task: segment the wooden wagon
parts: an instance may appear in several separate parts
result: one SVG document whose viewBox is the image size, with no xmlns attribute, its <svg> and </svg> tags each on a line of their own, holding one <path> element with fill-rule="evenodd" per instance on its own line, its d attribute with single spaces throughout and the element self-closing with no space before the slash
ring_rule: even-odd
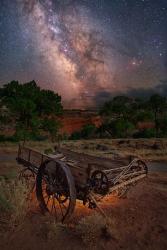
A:
<svg viewBox="0 0 167 250">
<path fill-rule="evenodd" d="M 76 200 L 77 199 L 81 200 L 84 205 L 88 205 L 89 208 L 94 208 L 98 207 L 98 199 L 103 197 L 108 194 L 115 193 L 120 196 L 124 194 L 130 186 L 147 175 L 148 170 L 145 162 L 137 157 L 129 162 L 129 158 L 109 159 L 82 154 L 65 149 L 61 149 L 61 152 L 58 152 L 51 155 L 47 155 L 23 146 L 19 146 L 17 162 L 25 167 L 21 170 L 21 175 L 27 178 L 34 176 L 36 176 L 36 194 L 40 207 L 43 212 L 49 212 L 54 215 L 56 219 L 64 222 L 68 220 L 74 211 Z"/>
</svg>

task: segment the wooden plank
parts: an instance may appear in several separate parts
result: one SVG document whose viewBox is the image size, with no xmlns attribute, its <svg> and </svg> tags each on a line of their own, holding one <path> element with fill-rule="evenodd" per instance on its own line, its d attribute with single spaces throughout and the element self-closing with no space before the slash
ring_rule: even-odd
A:
<svg viewBox="0 0 167 250">
<path fill-rule="evenodd" d="M 141 175 L 129 180 L 117 185 L 112 187 L 109 189 L 109 193 L 110 193 L 118 189 L 119 188 L 121 188 L 127 185 L 132 184 L 132 183 L 137 181 L 147 176 L 146 174 L 143 174 Z"/>
<path fill-rule="evenodd" d="M 140 171 L 138 171 L 131 173 L 120 176 L 121 177 L 117 180 L 127 179 L 125 178 L 130 177 L 137 175 L 145 174 L 147 172 L 144 170 Z M 109 181 L 113 179 L 114 178 L 109 178 L 108 176 Z"/>
<path fill-rule="evenodd" d="M 52 158 L 45 154 L 43 154 L 40 152 L 36 150 L 29 148 L 21 146 L 20 145 L 20 150 L 19 157 L 25 160 L 31 162 L 29 163 L 33 163 L 39 165 L 43 162 L 42 161 L 49 159 L 53 159 Z"/>
<path fill-rule="evenodd" d="M 25 163 L 31 167 L 38 169 L 38 168 L 41 164 L 43 162 L 46 160 L 52 160 L 56 162 L 61 160 L 56 155 L 50 156 L 49 156 L 38 151 L 33 149 L 22 146 L 19 146 L 19 150 L 18 153 L 19 157 L 18 158 L 22 159 Z M 78 166 L 75 161 L 69 161 L 69 162 L 64 159 L 64 163 L 68 165 L 70 169 L 76 183 L 80 185 L 86 184 L 88 177 L 88 168 L 84 167 Z M 127 185 L 139 179 L 144 178 L 140 175 L 130 180 L 126 181 L 123 183 L 111 188 L 112 191 L 112 189 L 114 190 L 125 185 Z M 127 166 L 121 167 L 107 170 L 103 170 L 107 175 L 114 174 L 114 172 L 124 171 L 122 172 L 124 172 L 129 165 Z M 92 163 L 88 165 L 91 167 L 91 172 L 101 166 L 101 164 Z M 120 178 L 126 178 L 131 176 L 135 176 L 137 174 L 142 174 L 144 173 L 142 172 L 138 172 L 134 173 L 120 176 Z M 146 176 L 145 173 L 144 176 Z"/>
<path fill-rule="evenodd" d="M 107 169 L 103 170 L 106 174 L 112 172 L 114 172 L 122 170 L 128 167 L 129 166 L 122 166 L 124 167 L 120 167 L 111 169 Z"/>
<path fill-rule="evenodd" d="M 20 153 L 18 158 L 21 164 L 28 166 L 32 169 L 33 167 L 35 171 L 34 171 L 36 174 L 36 169 L 38 169 L 42 162 L 49 159 L 55 161 L 55 162 L 60 159 L 43 154 L 38 151 L 34 150 L 30 148 L 22 147 L 20 147 Z M 87 170 L 86 168 L 82 168 L 75 165 L 74 164 L 73 162 L 66 162 L 64 161 L 69 167 L 76 183 L 83 185 L 86 184 L 88 177 Z M 60 160 L 61 162 L 61 159 Z"/>
<path fill-rule="evenodd" d="M 89 195 L 90 199 L 94 202 L 99 211 L 102 215 L 103 216 L 107 219 L 109 219 L 105 212 L 104 211 L 100 206 L 96 200 L 95 196 L 90 192 Z"/>
<path fill-rule="evenodd" d="M 130 177 L 137 175 L 146 174 L 146 171 L 145 170 L 141 170 L 141 171 L 134 172 L 132 173 L 126 174 L 120 177 L 121 180 L 125 178 Z"/>
<path fill-rule="evenodd" d="M 34 173 L 37 174 L 38 170 L 38 168 L 34 165 L 27 161 L 21 158 L 17 158 L 18 163 L 21 164 L 25 167 L 29 169 Z"/>
</svg>

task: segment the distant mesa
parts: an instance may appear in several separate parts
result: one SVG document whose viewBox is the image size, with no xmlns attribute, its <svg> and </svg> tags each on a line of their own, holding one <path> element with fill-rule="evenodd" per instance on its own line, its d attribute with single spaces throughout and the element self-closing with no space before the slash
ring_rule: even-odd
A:
<svg viewBox="0 0 167 250">
<path fill-rule="evenodd" d="M 60 131 L 62 134 L 64 133 L 69 135 L 76 131 L 80 131 L 83 126 L 88 124 L 92 124 L 96 126 L 96 127 L 100 127 L 100 126 L 102 123 L 102 118 L 99 116 L 97 111 L 93 110 L 65 110 L 62 117 L 61 116 L 60 120 L 62 124 L 62 129 L 61 127 Z"/>
</svg>

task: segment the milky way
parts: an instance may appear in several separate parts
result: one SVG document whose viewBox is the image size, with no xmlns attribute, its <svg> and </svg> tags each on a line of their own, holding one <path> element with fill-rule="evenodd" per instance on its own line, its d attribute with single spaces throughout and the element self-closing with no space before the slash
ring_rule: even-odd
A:
<svg viewBox="0 0 167 250">
<path fill-rule="evenodd" d="M 12 33 L 10 40 L 4 46 L 6 49 L 5 53 L 1 51 L 0 56 L 4 57 L 6 63 L 11 64 L 10 56 L 16 61 L 12 65 L 10 73 L 6 73 L 8 67 L 2 65 L 0 84 L 10 80 L 17 79 L 22 81 L 35 80 L 43 87 L 51 89 L 58 93 L 62 96 L 64 105 L 71 108 L 90 107 L 105 100 L 115 94 L 132 93 L 134 89 L 148 89 L 153 88 L 159 84 L 159 81 L 167 79 L 167 70 L 166 49 L 165 45 L 166 39 L 165 33 L 163 25 L 166 23 L 165 16 L 167 6 L 163 0 L 158 4 L 153 0 L 142 1 L 136 0 L 132 2 L 127 0 L 113 1 L 103 1 L 99 0 L 95 1 L 57 0 L 24 0 L 2 1 L 2 6 L 4 10 L 2 14 L 2 19 L 9 30 L 2 38 Z M 5 17 L 5 10 L 10 10 L 10 16 L 8 12 Z M 7 53 L 8 47 L 12 47 L 11 51 Z M 4 22 L 5 18 L 9 22 L 8 25 Z M 0 35 L 4 34 L 3 30 Z"/>
<path fill-rule="evenodd" d="M 23 29 L 29 28 L 31 33 L 36 43 L 36 47 L 42 63 L 45 63 L 46 67 L 52 76 L 52 85 L 46 86 L 60 93 L 64 97 L 65 102 L 73 106 L 89 106 L 93 104 L 94 96 L 100 91 L 108 90 L 113 88 L 111 83 L 112 73 L 109 69 L 107 56 L 104 47 L 104 43 L 100 30 L 96 29 L 98 22 L 92 19 L 88 10 L 83 6 L 75 4 L 61 4 L 57 1 L 54 5 L 53 1 L 23 1 L 21 5 L 21 11 L 25 13 Z"/>
</svg>

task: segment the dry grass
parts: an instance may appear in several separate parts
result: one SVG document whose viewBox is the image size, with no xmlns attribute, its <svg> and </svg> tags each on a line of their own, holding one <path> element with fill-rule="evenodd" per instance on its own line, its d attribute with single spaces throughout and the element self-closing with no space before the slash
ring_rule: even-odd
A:
<svg viewBox="0 0 167 250">
<path fill-rule="evenodd" d="M 87 140 L 69 141 L 63 142 L 62 145 L 63 146 L 70 149 L 80 153 L 86 153 L 95 156 L 99 156 L 109 158 L 120 156 L 120 157 L 128 155 L 134 155 L 145 159 L 146 160 L 157 160 L 155 161 L 167 160 L 167 139 L 98 139 L 94 140 Z"/>
<path fill-rule="evenodd" d="M 63 239 L 67 237 L 67 234 L 68 236 L 70 232 L 71 233 L 70 227 L 69 226 L 65 224 L 59 223 L 53 222 L 55 223 L 51 223 L 49 228 L 48 239 L 52 241 L 54 240 L 55 242 L 58 241 L 60 240 L 58 239 Z"/>
<path fill-rule="evenodd" d="M 99 214 L 95 213 L 92 215 L 88 216 L 81 219 L 79 223 L 76 227 L 76 232 L 79 238 L 80 237 L 81 238 L 83 242 L 86 246 L 93 247 L 97 245 L 97 242 L 99 245 L 99 242 L 103 243 L 102 240 L 108 240 L 112 238 L 112 234 L 111 223 L 105 218 Z"/>
<path fill-rule="evenodd" d="M 92 248 L 96 248 L 97 244 L 99 247 L 99 245 L 103 246 L 105 242 L 113 238 L 112 231 L 113 223 L 110 223 L 109 219 L 104 218 L 104 217 L 97 213 L 93 214 L 83 218 L 79 221 L 77 225 L 72 224 L 68 225 L 59 223 L 51 223 L 49 227 L 48 237 L 49 241 L 54 242 L 64 241 L 64 239 L 76 239 L 80 242 L 80 246 L 84 246 L 83 247 L 84 250 L 86 246 L 87 247 L 86 249 Z"/>
<path fill-rule="evenodd" d="M 9 219 L 6 221 L 7 225 L 11 228 L 13 228 L 23 223 L 25 217 L 27 213 L 29 205 L 28 198 L 29 191 L 25 182 L 17 180 L 7 181 L 5 179 L 1 179 L 0 184 L 0 210 L 2 218 L 4 217 Z"/>
<path fill-rule="evenodd" d="M 125 155 L 133 154 L 149 160 L 167 160 L 167 139 L 158 139 L 152 138 L 154 139 L 96 139 L 90 140 L 62 141 L 60 146 L 65 147 L 80 153 L 85 153 L 96 156 L 102 156 L 108 158 L 113 158 L 114 155 L 124 156 Z M 44 152 L 48 149 L 53 149 L 54 145 L 57 144 L 48 141 L 36 142 L 29 141 L 24 144 L 28 147 Z M 0 143 L 0 153 L 7 153 L 5 154 L 17 153 L 18 144 L 6 142 L 7 143 Z M 158 148 L 154 148 L 154 145 L 158 145 Z"/>
<path fill-rule="evenodd" d="M 77 225 L 71 227 L 68 225 L 64 225 L 60 223 L 52 223 L 49 218 L 42 224 L 37 225 L 37 230 L 40 230 L 40 237 L 42 234 L 42 239 L 46 237 L 54 245 L 53 249 L 62 249 L 56 246 L 61 239 L 64 245 L 64 241 L 70 242 L 70 237 L 75 241 L 73 242 L 79 241 L 79 246 L 83 246 L 83 249 L 89 249 L 87 248 L 96 249 L 97 245 L 100 249 L 100 245 L 104 248 L 106 241 L 112 238 L 119 238 L 119 232 L 116 231 L 119 226 L 112 218 L 111 222 L 100 215 L 95 213 L 80 220 Z M 24 181 L 16 181 L 15 177 L 17 173 L 17 164 L 14 159 L 13 161 L 0 162 L 0 234 L 2 234 L 2 229 L 4 224 L 8 226 L 9 231 L 17 226 L 21 225 L 24 221 L 29 208 L 29 201 L 27 197 L 29 193 L 29 189 Z M 118 143 L 125 140 L 98 139 L 98 140 L 62 141 L 62 146 L 78 152 L 88 153 L 92 155 L 112 158 L 114 154 L 136 154 L 146 159 L 157 160 L 167 160 L 167 139 L 159 140 L 164 146 L 156 150 L 151 147 L 155 144 L 156 140 L 152 139 L 148 140 L 126 140 L 122 144 Z M 55 144 L 47 142 L 30 142 L 25 145 L 43 152 L 48 148 L 52 148 Z M 13 153 L 17 153 L 17 144 L 4 143 L 4 145 L 0 144 L 0 152 Z M 135 145 L 138 144 L 138 147 Z"/>
<path fill-rule="evenodd" d="M 27 141 L 24 145 L 28 147 L 31 147 L 37 150 L 39 150 L 43 151 L 47 148 L 51 148 L 57 143 L 53 143 L 48 141 Z M 16 153 L 17 153 L 19 143 L 4 142 L 0 142 L 0 152 L 5 154 L 6 153 L 11 153 L 9 154 Z"/>
</svg>

